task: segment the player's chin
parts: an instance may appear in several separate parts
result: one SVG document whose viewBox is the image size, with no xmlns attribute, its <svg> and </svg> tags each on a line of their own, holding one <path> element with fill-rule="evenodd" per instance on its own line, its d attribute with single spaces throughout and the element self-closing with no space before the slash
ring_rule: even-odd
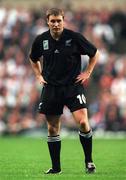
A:
<svg viewBox="0 0 126 180">
<path fill-rule="evenodd" d="M 54 29 L 53 32 L 57 34 L 60 34 L 61 32 L 61 30 L 59 29 Z"/>
</svg>

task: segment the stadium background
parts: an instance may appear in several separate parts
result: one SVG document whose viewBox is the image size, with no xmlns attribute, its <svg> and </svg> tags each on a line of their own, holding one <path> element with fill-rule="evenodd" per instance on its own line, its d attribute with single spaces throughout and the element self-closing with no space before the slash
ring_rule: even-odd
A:
<svg viewBox="0 0 126 180">
<path fill-rule="evenodd" d="M 0 136 L 9 135 L 41 135 L 46 133 L 45 117 L 36 113 L 39 98 L 41 91 L 41 87 L 36 81 L 28 60 L 28 53 L 32 42 L 35 36 L 43 31 L 47 30 L 46 22 L 44 20 L 44 13 L 48 7 L 59 7 L 64 9 L 66 14 L 65 19 L 65 26 L 69 28 L 82 33 L 92 42 L 97 46 L 101 54 L 91 79 L 85 83 L 87 96 L 89 107 L 89 116 L 91 125 L 95 133 L 101 135 L 105 135 L 109 132 L 114 132 L 125 135 L 126 127 L 126 46 L 126 0 L 108 0 L 104 1 L 100 0 L 92 1 L 94 0 L 53 0 L 48 2 L 45 0 L 37 0 L 39 1 L 29 0 L 26 1 L 22 0 L 17 1 L 15 0 L 0 0 Z M 65 106 L 64 113 L 61 118 L 62 122 L 62 135 L 67 135 L 70 131 L 71 133 L 78 130 L 69 111 Z M 88 61 L 87 57 L 82 56 L 82 69 L 84 69 Z"/>
</svg>

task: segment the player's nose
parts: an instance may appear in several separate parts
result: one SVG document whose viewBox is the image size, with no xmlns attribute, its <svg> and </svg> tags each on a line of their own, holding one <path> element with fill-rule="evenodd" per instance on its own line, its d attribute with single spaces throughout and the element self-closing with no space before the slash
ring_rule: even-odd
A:
<svg viewBox="0 0 126 180">
<path fill-rule="evenodd" d="M 58 22 L 57 21 L 53 24 L 56 26 L 58 26 Z"/>
</svg>

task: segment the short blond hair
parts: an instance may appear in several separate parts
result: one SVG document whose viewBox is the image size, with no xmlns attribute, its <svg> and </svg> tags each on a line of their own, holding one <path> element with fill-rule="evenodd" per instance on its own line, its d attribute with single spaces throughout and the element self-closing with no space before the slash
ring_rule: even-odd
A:
<svg viewBox="0 0 126 180">
<path fill-rule="evenodd" d="M 62 9 L 56 8 L 50 8 L 52 9 L 48 9 L 46 12 L 46 18 L 49 19 L 49 16 L 52 15 L 57 16 L 61 15 L 63 18 L 64 20 L 64 11 Z"/>
</svg>

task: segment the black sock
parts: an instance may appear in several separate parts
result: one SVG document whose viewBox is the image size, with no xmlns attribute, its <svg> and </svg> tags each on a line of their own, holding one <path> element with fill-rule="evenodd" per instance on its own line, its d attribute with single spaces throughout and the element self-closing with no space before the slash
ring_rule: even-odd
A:
<svg viewBox="0 0 126 180">
<path fill-rule="evenodd" d="M 90 162 L 92 162 L 92 130 L 90 130 L 90 131 L 86 133 L 79 131 L 80 142 L 81 142 L 83 149 L 85 157 L 85 163 Z"/>
<path fill-rule="evenodd" d="M 60 136 L 58 135 L 56 136 L 48 136 L 48 140 L 47 141 L 50 155 L 52 163 L 52 168 L 55 170 L 61 171 L 59 170 L 61 170 L 60 161 L 60 157 L 61 143 Z"/>
</svg>

